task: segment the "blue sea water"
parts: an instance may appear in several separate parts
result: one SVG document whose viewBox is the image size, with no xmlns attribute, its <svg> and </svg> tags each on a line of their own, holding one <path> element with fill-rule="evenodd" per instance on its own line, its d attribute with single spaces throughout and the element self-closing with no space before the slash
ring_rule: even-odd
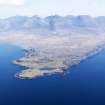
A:
<svg viewBox="0 0 105 105">
<path fill-rule="evenodd" d="M 6 44 L 0 44 L 0 105 L 105 105 L 105 50 L 104 50 L 98 54 L 83 61 L 78 65 L 74 66 L 70 69 L 67 70 L 70 72 L 60 75 L 58 74 L 50 76 L 47 76 L 35 79 L 29 80 L 24 80 L 18 79 L 14 77 L 14 74 L 23 69 L 24 68 L 13 64 L 12 65 L 12 61 L 19 58 L 24 55 L 22 49 L 18 48 L 18 47 Z"/>
</svg>

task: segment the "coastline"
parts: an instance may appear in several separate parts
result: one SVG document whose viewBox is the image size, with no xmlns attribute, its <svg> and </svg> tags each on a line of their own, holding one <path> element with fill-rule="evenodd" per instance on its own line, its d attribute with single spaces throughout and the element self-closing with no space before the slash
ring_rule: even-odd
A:
<svg viewBox="0 0 105 105">
<path fill-rule="evenodd" d="M 15 77 L 21 79 L 34 79 L 38 77 L 47 76 L 59 73 L 60 74 L 61 73 L 65 73 L 63 72 L 67 71 L 67 69 L 79 64 L 80 63 L 85 60 L 88 59 L 88 58 L 93 56 L 97 54 L 102 51 L 105 47 L 105 45 L 101 45 L 103 46 L 100 46 L 92 52 L 82 58 L 80 58 L 82 59 L 78 61 L 73 64 L 69 65 L 64 65 L 66 66 L 62 68 L 64 69 L 59 68 L 50 70 L 44 70 L 36 69 L 32 69 L 26 66 L 23 67 L 26 67 L 28 69 L 22 70 L 22 71 L 15 74 Z M 23 66 L 23 65 L 18 62 L 18 60 L 15 60 L 13 63 L 20 66 Z M 27 50 L 26 53 L 28 52 Z"/>
<path fill-rule="evenodd" d="M 22 70 L 15 74 L 15 77 L 24 79 L 26 78 L 30 79 L 35 78 L 46 75 L 50 75 L 58 73 L 62 73 L 64 72 L 69 68 L 80 63 L 82 61 L 88 58 L 89 57 L 94 55 L 100 51 L 104 48 L 105 48 L 105 35 L 65 35 L 59 36 L 61 35 L 46 36 L 46 37 L 35 35 L 29 35 L 27 36 L 23 34 L 16 34 L 14 35 L 1 36 L 0 38 L 0 41 L 12 44 L 18 46 L 25 51 L 24 57 L 21 58 L 12 62 L 15 64 L 21 66 L 26 67 L 26 69 L 24 70 Z"/>
</svg>

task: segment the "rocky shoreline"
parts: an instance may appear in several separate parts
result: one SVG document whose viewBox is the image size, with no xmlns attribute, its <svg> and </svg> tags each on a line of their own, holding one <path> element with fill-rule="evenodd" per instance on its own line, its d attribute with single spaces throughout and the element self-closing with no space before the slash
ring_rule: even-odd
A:
<svg viewBox="0 0 105 105">
<path fill-rule="evenodd" d="M 58 73 L 64 73 L 67 69 L 68 68 L 74 65 L 78 64 L 82 61 L 91 56 L 97 53 L 105 47 L 105 36 L 104 34 L 100 35 L 80 35 L 82 34 L 74 35 L 51 35 L 47 36 L 33 35 L 27 35 L 27 36 L 23 34 L 17 34 L 13 35 L 10 35 L 0 36 L 0 41 L 3 42 L 9 43 L 20 47 L 21 48 L 25 51 L 25 56 L 15 61 L 13 61 L 14 64 L 28 68 L 29 69 L 22 70 L 14 75 L 16 76 L 14 77 L 25 79 L 30 79 L 35 78 L 46 75 L 50 75 Z"/>
<path fill-rule="evenodd" d="M 25 69 L 27 70 L 23 70 L 20 72 L 15 74 L 16 79 L 17 78 L 24 79 L 31 79 L 39 77 L 51 75 L 59 73 L 60 75 L 60 73 L 64 73 L 67 69 L 75 65 L 77 65 L 82 61 L 88 58 L 89 57 L 90 57 L 98 53 L 105 48 L 105 45 L 101 45 L 103 46 L 96 47 L 98 48 L 96 49 L 92 52 L 91 52 L 87 55 L 81 58 L 81 60 L 77 60 L 76 62 L 71 64 L 72 65 L 64 65 L 63 66 L 64 67 L 60 67 L 61 66 L 63 65 L 61 65 L 58 67 L 60 68 L 49 68 L 51 69 L 45 68 L 43 66 L 44 70 L 41 70 L 40 66 L 39 69 L 29 68 Z M 17 65 L 22 66 L 28 67 L 28 64 L 25 64 L 26 61 L 25 60 L 27 57 L 25 58 L 26 57 L 22 58 L 23 60 L 24 58 L 24 61 L 21 61 L 21 59 L 20 60 L 15 60 L 13 63 Z M 28 52 L 27 50 L 26 54 Z M 34 63 L 36 63 L 35 61 Z M 48 64 L 47 66 L 49 66 Z"/>
</svg>

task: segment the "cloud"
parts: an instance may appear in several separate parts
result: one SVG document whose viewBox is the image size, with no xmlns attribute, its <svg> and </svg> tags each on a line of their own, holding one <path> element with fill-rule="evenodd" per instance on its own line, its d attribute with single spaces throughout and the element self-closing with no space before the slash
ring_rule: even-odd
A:
<svg viewBox="0 0 105 105">
<path fill-rule="evenodd" d="M 0 5 L 15 5 L 19 6 L 20 5 L 24 5 L 25 1 L 26 0 L 0 0 Z"/>
</svg>

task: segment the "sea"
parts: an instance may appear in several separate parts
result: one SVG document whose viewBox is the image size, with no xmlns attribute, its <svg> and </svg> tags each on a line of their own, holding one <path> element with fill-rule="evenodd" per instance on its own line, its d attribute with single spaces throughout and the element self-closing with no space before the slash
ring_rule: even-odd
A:
<svg viewBox="0 0 105 105">
<path fill-rule="evenodd" d="M 24 55 L 24 51 L 20 48 L 16 46 L 10 45 L 5 43 L 1 44 L 0 45 L 0 105 L 105 105 L 105 50 L 103 50 L 95 55 L 92 56 L 81 62 L 80 64 L 72 66 L 71 68 L 68 68 L 67 72 L 66 72 L 62 74 L 56 74 L 48 76 L 45 76 L 29 80 L 30 79 L 19 79 L 13 76 L 18 72 L 26 68 L 13 64 L 12 61 L 20 58 Z"/>
</svg>

